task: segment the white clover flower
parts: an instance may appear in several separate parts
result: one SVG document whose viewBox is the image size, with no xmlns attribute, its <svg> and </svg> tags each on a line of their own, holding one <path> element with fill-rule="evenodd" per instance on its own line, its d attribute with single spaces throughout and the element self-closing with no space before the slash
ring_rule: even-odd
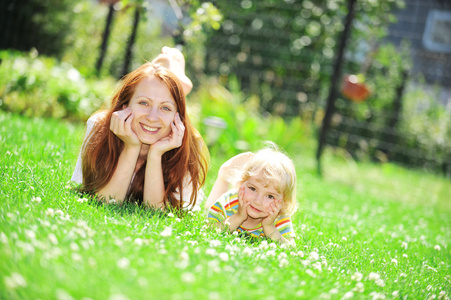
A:
<svg viewBox="0 0 451 300">
<path fill-rule="evenodd" d="M 80 198 L 76 201 L 80 203 L 88 202 L 88 199 L 84 198 Z"/>
<path fill-rule="evenodd" d="M 122 269 L 125 269 L 129 267 L 130 263 L 128 259 L 124 257 L 120 259 L 117 262 L 117 266 Z"/>
<path fill-rule="evenodd" d="M 374 259 L 370 261 L 370 264 L 373 264 L 374 263 Z"/>
<path fill-rule="evenodd" d="M 261 274 L 265 272 L 265 269 L 260 266 L 258 266 L 254 269 L 254 273 L 257 274 Z"/>
<path fill-rule="evenodd" d="M 375 280 L 376 285 L 381 286 L 379 287 L 384 287 L 385 286 L 385 282 L 381 279 L 376 279 L 378 280 Z"/>
<path fill-rule="evenodd" d="M 361 281 L 363 278 L 363 274 L 359 272 L 355 272 L 351 277 L 351 280 L 357 281 Z"/>
<path fill-rule="evenodd" d="M 283 258 L 279 260 L 279 267 L 283 268 L 284 267 L 288 266 L 289 264 L 288 260 L 285 258 Z"/>
<path fill-rule="evenodd" d="M 269 246 L 272 250 L 273 249 L 277 248 L 277 245 L 276 244 L 272 242 L 272 243 L 269 244 Z"/>
<path fill-rule="evenodd" d="M 310 263 L 310 262 L 307 258 L 306 260 L 302 260 L 301 262 L 304 266 L 308 266 Z"/>
<path fill-rule="evenodd" d="M 111 204 L 115 204 L 117 202 L 116 199 L 110 199 L 108 203 Z"/>
<path fill-rule="evenodd" d="M 319 256 L 317 252 L 313 251 L 311 252 L 310 252 L 309 256 L 309 260 L 315 261 L 319 259 Z"/>
<path fill-rule="evenodd" d="M 332 288 L 329 292 L 329 294 L 335 295 L 333 294 L 338 294 L 339 290 L 337 288 Z"/>
<path fill-rule="evenodd" d="M 72 256 L 72 260 L 77 261 L 82 261 L 82 256 L 78 253 L 72 253 L 71 258 Z"/>
<path fill-rule="evenodd" d="M 341 299 L 346 300 L 348 299 L 352 299 L 354 297 L 354 293 L 352 291 L 348 291 L 350 292 L 345 293 Z"/>
<path fill-rule="evenodd" d="M 442 248 L 438 245 L 435 245 L 434 248 L 435 250 L 440 251 L 441 249 Z"/>
<path fill-rule="evenodd" d="M 440 291 L 438 298 L 439 299 L 449 299 L 449 297 L 447 297 L 447 292 L 442 290 L 443 291 Z"/>
<path fill-rule="evenodd" d="M 71 242 L 70 247 L 71 250 L 74 251 L 79 251 L 79 247 L 78 244 L 74 243 L 76 242 Z"/>
<path fill-rule="evenodd" d="M 377 273 L 371 272 L 369 275 L 369 280 L 376 280 L 380 279 L 380 275 Z"/>
<path fill-rule="evenodd" d="M 243 254 L 247 256 L 251 256 L 253 254 L 253 250 L 249 247 L 245 247 L 242 252 Z"/>
<path fill-rule="evenodd" d="M 342 237 L 343 242 L 344 241 L 347 241 L 347 238 L 346 237 Z"/>
<path fill-rule="evenodd" d="M 167 214 L 167 216 L 172 218 L 172 217 L 176 216 L 171 212 Z"/>
<path fill-rule="evenodd" d="M 312 264 L 312 267 L 320 272 L 322 272 L 321 262 L 320 264 L 320 262 L 316 262 Z"/>
<path fill-rule="evenodd" d="M 235 239 L 234 237 L 234 242 L 239 243 L 241 242 L 241 238 L 237 237 Z"/>
<path fill-rule="evenodd" d="M 374 292 L 370 293 L 370 296 L 372 296 L 372 300 L 382 300 L 386 299 L 386 298 L 385 294 L 381 293 Z"/>
<path fill-rule="evenodd" d="M 193 246 L 197 245 L 199 243 L 196 241 L 186 241 Z"/>
<path fill-rule="evenodd" d="M 27 283 L 24 277 L 20 274 L 16 272 L 13 272 L 10 276 L 6 276 L 4 279 L 5 286 L 10 289 L 14 289 L 18 287 L 26 287 L 27 285 Z"/>
<path fill-rule="evenodd" d="M 222 251 L 219 255 L 219 259 L 221 259 L 223 261 L 227 262 L 229 259 L 229 255 L 227 253 L 223 252 Z"/>
<path fill-rule="evenodd" d="M 321 236 L 324 234 L 322 232 L 318 232 L 318 235 Z"/>
<path fill-rule="evenodd" d="M 306 273 L 307 274 L 314 278 L 316 277 L 316 273 L 315 275 L 314 272 L 310 269 L 308 269 L 305 271 Z"/>
<path fill-rule="evenodd" d="M 269 246 L 268 247 L 268 242 L 265 240 L 264 240 L 260 243 L 259 247 L 264 250 L 266 250 Z"/>
<path fill-rule="evenodd" d="M 398 261 L 396 259 L 392 259 L 391 262 L 396 265 L 398 264 Z"/>
<path fill-rule="evenodd" d="M 50 208 L 48 208 L 45 213 L 46 213 L 47 216 L 49 216 L 53 217 L 55 213 L 54 209 Z"/>
<path fill-rule="evenodd" d="M 29 239 L 35 239 L 36 237 L 36 235 L 34 231 L 32 230 L 25 230 L 25 236 Z"/>
<path fill-rule="evenodd" d="M 130 299 L 126 296 L 121 294 L 113 294 L 107 299 L 110 300 L 128 300 Z M 70 299 L 72 298 L 60 297 L 57 299 Z"/>
<path fill-rule="evenodd" d="M 183 272 L 181 276 L 181 280 L 186 283 L 191 283 L 195 282 L 196 279 L 194 274 L 190 272 Z"/>
<path fill-rule="evenodd" d="M 406 254 L 401 255 L 405 258 L 408 258 L 408 255 Z"/>
<path fill-rule="evenodd" d="M 304 256 L 304 252 L 302 251 L 298 251 L 297 254 L 299 257 L 303 258 Z"/>
<path fill-rule="evenodd" d="M 217 247 L 221 245 L 221 241 L 217 240 L 211 240 L 210 243 L 210 247 Z"/>
<path fill-rule="evenodd" d="M 212 248 L 208 248 L 205 253 L 208 255 L 212 256 L 216 256 L 217 254 L 216 249 Z"/>
<path fill-rule="evenodd" d="M 53 244 L 56 245 L 58 244 L 58 240 L 54 234 L 52 233 L 51 232 L 48 236 L 49 241 Z"/>
<path fill-rule="evenodd" d="M 143 244 L 143 240 L 141 238 L 137 238 L 134 240 L 134 244 L 136 244 L 138 246 L 142 246 Z"/>
<path fill-rule="evenodd" d="M 183 252 L 180 253 L 180 257 L 182 261 L 187 261 L 189 260 L 189 256 L 188 253 L 187 253 L 183 251 Z"/>
<path fill-rule="evenodd" d="M 403 278 L 407 277 L 407 274 L 406 273 L 402 273 L 401 272 L 400 277 L 405 277 Z"/>
<path fill-rule="evenodd" d="M 275 250 L 268 250 L 266 253 L 267 256 L 274 257 L 276 256 L 276 254 Z"/>
<path fill-rule="evenodd" d="M 355 288 L 352 290 L 356 292 L 363 293 L 364 291 L 364 284 L 361 282 L 357 282 Z"/>
<path fill-rule="evenodd" d="M 287 258 L 287 254 L 285 252 L 281 252 L 280 254 L 279 252 L 279 259 L 282 258 Z"/>
<path fill-rule="evenodd" d="M 168 237 L 172 236 L 172 227 L 170 227 L 166 226 L 162 232 L 161 231 L 160 236 L 164 237 Z"/>
<path fill-rule="evenodd" d="M 395 299 L 396 298 L 399 296 L 399 291 L 397 290 L 395 291 L 393 291 L 392 295 Z"/>
<path fill-rule="evenodd" d="M 40 197 L 32 197 L 31 201 L 37 203 L 41 203 L 41 201 L 42 201 Z"/>
<path fill-rule="evenodd" d="M 55 216 L 56 215 L 60 217 L 63 217 L 64 216 L 64 212 L 61 210 L 56 210 L 55 212 Z"/>
<path fill-rule="evenodd" d="M 401 247 L 405 249 L 406 251 L 408 247 L 408 243 L 403 241 L 401 245 Z"/>
<path fill-rule="evenodd" d="M 239 232 L 238 234 L 238 230 L 237 232 L 236 230 L 231 233 L 235 236 L 238 236 Z"/>
</svg>

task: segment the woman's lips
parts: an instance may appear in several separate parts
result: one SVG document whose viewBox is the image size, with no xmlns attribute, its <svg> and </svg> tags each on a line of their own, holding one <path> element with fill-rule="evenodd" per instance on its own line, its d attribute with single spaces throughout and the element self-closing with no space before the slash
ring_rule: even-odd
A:
<svg viewBox="0 0 451 300">
<path fill-rule="evenodd" d="M 145 132 L 148 132 L 152 134 L 156 133 L 156 132 L 160 129 L 156 127 L 152 127 L 142 124 L 141 125 L 141 126 Z"/>
</svg>

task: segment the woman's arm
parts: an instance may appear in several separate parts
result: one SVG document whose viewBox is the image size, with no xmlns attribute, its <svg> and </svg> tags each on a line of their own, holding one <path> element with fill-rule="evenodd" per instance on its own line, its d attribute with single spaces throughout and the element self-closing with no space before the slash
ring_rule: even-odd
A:
<svg viewBox="0 0 451 300">
<path fill-rule="evenodd" d="M 162 158 L 163 154 L 182 145 L 185 127 L 178 113 L 175 113 L 174 122 L 170 124 L 172 131 L 170 135 L 151 145 L 147 157 L 147 162 L 145 174 L 144 189 L 143 203 L 148 206 L 158 208 L 164 208 L 164 198 L 165 190 L 162 165 Z"/>
<path fill-rule="evenodd" d="M 101 189 L 96 193 L 99 195 L 104 197 L 107 201 L 110 199 L 115 199 L 118 203 L 122 203 L 125 198 L 132 179 L 136 164 L 140 153 L 141 143 L 136 135 L 131 128 L 131 124 L 133 119 L 133 115 L 130 108 L 126 107 L 124 110 L 115 112 L 112 115 L 110 125 L 110 130 L 119 138 L 124 142 L 124 148 L 119 157 L 117 166 L 110 181 Z"/>
</svg>

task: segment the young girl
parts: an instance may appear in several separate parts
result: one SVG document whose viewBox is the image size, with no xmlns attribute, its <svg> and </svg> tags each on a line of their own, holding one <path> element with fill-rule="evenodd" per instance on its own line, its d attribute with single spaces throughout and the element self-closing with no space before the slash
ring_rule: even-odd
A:
<svg viewBox="0 0 451 300">
<path fill-rule="evenodd" d="M 234 157 L 221 166 L 218 176 L 206 204 L 208 210 L 208 219 L 219 228 L 227 228 L 231 232 L 235 231 L 246 232 L 257 237 L 263 236 L 281 242 L 293 244 L 295 235 L 290 216 L 294 212 L 296 203 L 296 175 L 294 165 L 288 157 L 279 151 L 266 147 L 255 154 L 245 153 Z M 217 199 L 219 194 L 227 190 L 230 181 L 229 177 L 234 169 L 243 165 L 238 178 L 238 182 L 235 189 L 229 190 Z"/>
<path fill-rule="evenodd" d="M 182 208 L 194 206 L 198 200 L 198 193 L 205 180 L 208 167 L 208 152 L 202 139 L 189 120 L 186 110 L 184 88 L 189 91 L 192 86 L 185 78 L 183 86 L 176 75 L 167 68 L 161 66 L 157 60 L 152 63 L 146 63 L 123 78 L 122 82 L 113 96 L 110 109 L 93 115 L 88 121 L 88 126 L 79 161 L 73 176 L 72 180 L 82 184 L 82 191 L 95 194 L 106 200 L 115 199 L 117 204 L 126 201 L 138 202 L 150 207 L 163 208 L 167 206 Z M 162 53 L 156 60 L 166 58 L 170 61 L 177 57 L 178 53 Z"/>
</svg>

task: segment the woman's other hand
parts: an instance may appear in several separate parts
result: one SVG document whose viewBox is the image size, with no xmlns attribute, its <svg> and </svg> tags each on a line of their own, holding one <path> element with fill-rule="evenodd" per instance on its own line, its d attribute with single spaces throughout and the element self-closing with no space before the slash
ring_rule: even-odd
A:
<svg viewBox="0 0 451 300">
<path fill-rule="evenodd" d="M 180 147 L 182 144 L 185 131 L 185 127 L 180 117 L 179 113 L 176 113 L 174 117 L 174 121 L 171 125 L 172 132 L 166 137 L 161 139 L 152 145 L 149 152 L 149 156 L 151 153 L 153 154 L 162 156 L 165 153 L 173 149 Z"/>
</svg>

